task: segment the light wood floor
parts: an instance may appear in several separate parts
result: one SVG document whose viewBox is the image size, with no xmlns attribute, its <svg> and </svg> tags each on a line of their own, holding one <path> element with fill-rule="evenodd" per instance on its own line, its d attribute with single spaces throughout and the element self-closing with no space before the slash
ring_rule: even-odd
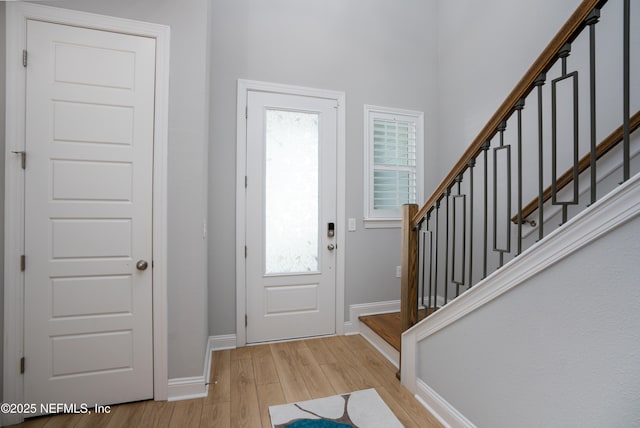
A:
<svg viewBox="0 0 640 428">
<path fill-rule="evenodd" d="M 400 385 L 395 376 L 396 369 L 359 335 L 322 338 L 240 348 L 233 350 L 213 352 L 212 369 L 208 398 L 171 402 L 146 401 L 113 406 L 110 414 L 64 415 L 34 418 L 15 427 L 75 427 L 162 427 L 271 428 L 267 407 L 272 405 L 323 397 L 374 387 L 405 427 L 441 427 L 438 421 L 416 401 L 410 392 Z"/>
</svg>

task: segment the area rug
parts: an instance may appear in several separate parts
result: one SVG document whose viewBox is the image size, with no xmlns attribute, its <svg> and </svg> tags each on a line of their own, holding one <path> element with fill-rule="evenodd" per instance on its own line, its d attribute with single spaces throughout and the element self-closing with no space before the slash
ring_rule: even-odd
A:
<svg viewBox="0 0 640 428">
<path fill-rule="evenodd" d="M 360 428 L 402 428 L 403 426 L 374 389 L 367 389 L 346 394 L 282 405 L 270 406 L 269 411 L 273 428 L 345 428 L 349 427 Z"/>
</svg>

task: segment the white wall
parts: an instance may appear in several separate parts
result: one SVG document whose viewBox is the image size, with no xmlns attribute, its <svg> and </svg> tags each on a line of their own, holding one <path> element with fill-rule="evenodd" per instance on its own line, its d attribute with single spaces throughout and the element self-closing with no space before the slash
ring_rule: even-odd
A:
<svg viewBox="0 0 640 428">
<path fill-rule="evenodd" d="M 640 251 L 640 216 L 630 221 L 453 324 L 434 334 L 419 344 L 419 361 L 418 376 L 478 427 L 527 427 L 550 426 L 565 427 L 640 426 L 640 368 L 638 357 L 640 353 L 640 313 L 637 308 L 640 298 L 638 255 Z"/>
<path fill-rule="evenodd" d="M 151 22 L 171 26 L 169 115 L 168 188 L 168 346 L 169 379 L 202 375 L 207 338 L 206 240 L 203 236 L 203 224 L 206 214 L 206 144 L 208 136 L 208 15 L 208 0 L 109 0 L 61 0 L 54 2 L 39 2 L 47 5 Z"/>
<path fill-rule="evenodd" d="M 301 2 L 296 0 L 213 0 L 211 91 L 211 140 L 209 154 L 210 175 L 209 180 L 209 334 L 214 335 L 235 333 L 235 221 L 236 83 L 239 78 L 344 91 L 346 95 L 347 217 L 357 217 L 357 231 L 346 234 L 346 316 L 349 304 L 399 299 L 399 280 L 395 278 L 395 266 L 399 265 L 400 229 L 377 230 L 363 229 L 363 104 L 371 104 L 425 111 L 427 189 L 433 186 L 435 165 L 435 43 L 435 0 L 406 0 L 400 4 L 393 0 L 322 0 Z M 346 227 L 346 219 L 339 219 L 337 227 Z"/>
</svg>

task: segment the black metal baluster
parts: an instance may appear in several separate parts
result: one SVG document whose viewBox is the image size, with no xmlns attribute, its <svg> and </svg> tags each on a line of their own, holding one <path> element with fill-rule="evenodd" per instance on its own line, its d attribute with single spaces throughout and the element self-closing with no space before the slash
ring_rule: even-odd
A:
<svg viewBox="0 0 640 428">
<path fill-rule="evenodd" d="M 449 204 L 450 188 L 447 188 L 445 192 L 445 214 L 446 218 L 445 227 L 445 277 L 444 285 L 445 283 L 444 296 L 444 305 L 448 304 L 448 295 L 449 281 L 448 277 L 449 247 Z"/>
<path fill-rule="evenodd" d="M 474 183 L 473 170 L 475 166 L 475 158 L 473 158 L 468 162 L 470 181 L 470 208 L 469 219 L 470 217 L 469 226 L 469 242 L 469 281 L 468 279 L 469 289 L 474 285 L 472 280 L 473 276 L 473 227 L 474 221 L 473 217 L 474 197 Z"/>
<path fill-rule="evenodd" d="M 552 81 L 552 204 L 562 206 L 562 224 L 566 223 L 568 215 L 568 205 L 574 205 L 578 203 L 578 187 L 579 183 L 578 164 L 578 153 L 579 149 L 578 145 L 579 131 L 578 102 L 578 71 L 567 73 L 567 59 L 571 51 L 571 44 L 566 43 L 559 52 L 562 64 L 562 75 Z M 573 200 L 569 201 L 558 201 L 557 196 L 557 146 L 558 142 L 557 133 L 557 85 L 561 82 L 572 78 L 573 84 L 573 169 Z"/>
<path fill-rule="evenodd" d="M 523 97 L 516 103 L 515 108 L 517 112 L 517 138 L 518 160 L 517 159 L 518 167 L 518 188 L 517 192 L 518 194 L 517 198 L 518 202 L 518 227 L 517 231 L 518 235 L 517 248 L 517 252 L 516 256 L 522 252 L 522 225 L 523 221 L 522 214 L 522 161 L 522 110 L 525 105 L 525 101 Z"/>
<path fill-rule="evenodd" d="M 560 50 L 558 54 L 561 60 L 562 75 L 563 77 L 567 75 L 567 59 L 571 51 L 571 45 L 570 43 L 566 43 Z"/>
<path fill-rule="evenodd" d="M 421 286 L 420 301 L 421 305 L 424 306 L 425 282 L 425 262 L 426 254 L 425 250 L 426 242 L 426 232 L 422 230 L 422 226 L 424 221 L 424 217 L 422 223 L 421 221 L 420 228 L 419 252 L 418 256 L 421 263 L 420 264 L 419 273 L 421 277 L 419 280 L 419 285 Z M 420 320 L 417 317 L 416 320 Z"/>
<path fill-rule="evenodd" d="M 590 68 L 590 175 L 590 204 L 592 204 L 597 200 L 596 171 L 596 163 L 597 159 L 596 154 L 596 48 L 596 41 L 595 24 L 599 21 L 600 13 L 600 9 L 596 8 L 590 13 L 585 22 L 589 27 L 589 46 Z"/>
<path fill-rule="evenodd" d="M 494 156 L 493 175 L 493 206 L 494 210 L 493 219 L 493 250 L 499 252 L 499 267 L 502 267 L 504 263 L 504 252 L 510 252 L 511 240 L 511 229 L 510 225 L 511 209 L 511 147 L 504 144 L 504 132 L 506 129 L 506 122 L 504 121 L 499 124 L 498 129 L 500 142 L 498 147 L 493 149 Z M 497 186 L 498 180 L 498 152 L 506 149 L 507 163 L 507 178 L 505 182 L 507 189 L 506 193 L 507 197 L 506 210 L 507 231 L 506 238 L 506 248 L 499 248 L 497 240 L 498 218 L 498 208 L 497 204 L 498 194 L 498 190 Z"/>
<path fill-rule="evenodd" d="M 544 202 L 543 195 L 544 191 L 543 168 L 543 114 L 542 87 L 546 80 L 546 74 L 542 72 L 535 81 L 534 84 L 537 88 L 538 98 L 538 186 L 539 190 L 538 201 L 538 239 L 542 241 L 544 234 L 543 230 L 544 224 L 544 219 L 543 208 Z"/>
<path fill-rule="evenodd" d="M 458 297 L 460 293 L 460 286 L 465 284 L 465 280 L 466 232 L 466 195 L 461 194 L 462 173 L 456 177 L 455 181 L 457 184 L 457 194 L 453 196 L 453 227 L 451 276 L 452 281 L 456 286 L 456 297 Z M 456 254 L 458 237 L 457 216 L 461 211 L 462 215 L 461 248 L 461 260 L 460 279 L 456 279 Z M 457 206 L 459 201 L 462 201 L 462 206 L 460 210 Z"/>
<path fill-rule="evenodd" d="M 421 230 L 422 226 L 422 222 L 423 218 L 418 225 L 416 225 L 414 229 L 418 235 L 418 239 L 416 251 L 419 253 L 420 242 L 419 241 L 420 235 L 419 231 Z M 413 304 L 415 319 L 417 323 L 419 319 L 419 312 L 420 308 L 419 301 L 417 301 Z M 418 276 L 417 281 L 418 288 L 420 285 L 420 281 Z M 416 262 L 416 267 L 419 271 L 419 267 Z M 418 292 L 416 292 L 416 297 L 418 297 Z M 420 272 L 416 272 L 417 275 Z"/>
<path fill-rule="evenodd" d="M 457 236 L 456 221 L 456 210 L 455 195 L 454 198 L 453 205 L 452 228 L 452 240 L 451 263 L 451 279 L 452 283 L 456 284 L 456 298 L 459 294 L 459 284 L 456 283 L 455 276 L 456 252 L 456 240 Z M 455 182 L 458 184 L 457 188 L 458 190 L 458 195 L 460 191 L 460 175 L 455 178 Z"/>
<path fill-rule="evenodd" d="M 627 181 L 630 177 L 630 0 L 624 0 L 623 11 L 623 116 L 623 181 Z"/>
<path fill-rule="evenodd" d="M 431 305 L 432 285 L 433 265 L 432 267 L 433 257 L 433 247 L 432 232 L 429 228 L 429 225 L 432 209 L 427 212 L 426 222 L 427 226 L 427 230 L 429 238 L 429 283 L 428 300 L 427 309 L 432 307 Z M 434 298 L 434 308 L 435 306 L 435 296 Z M 428 309 L 427 314 L 429 313 Z"/>
<path fill-rule="evenodd" d="M 439 243 L 439 236 L 440 232 L 439 225 L 439 217 L 440 199 L 437 199 L 435 207 L 436 207 L 435 218 L 435 254 L 434 252 L 435 257 L 434 282 L 434 307 L 437 306 L 437 297 L 438 279 L 438 275 Z"/>
<path fill-rule="evenodd" d="M 487 275 L 487 263 L 488 241 L 488 205 L 488 150 L 490 146 L 491 142 L 487 141 L 482 144 L 482 149 L 484 152 L 484 237 L 483 260 L 483 280 Z"/>
</svg>

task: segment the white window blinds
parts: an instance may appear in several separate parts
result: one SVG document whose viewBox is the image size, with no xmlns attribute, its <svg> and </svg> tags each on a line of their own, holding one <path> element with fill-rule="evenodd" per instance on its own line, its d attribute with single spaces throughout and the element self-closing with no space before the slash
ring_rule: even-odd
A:
<svg viewBox="0 0 640 428">
<path fill-rule="evenodd" d="M 374 187 L 373 202 L 374 210 L 398 209 L 403 204 L 416 202 L 416 131 L 415 123 L 403 121 L 395 121 L 375 118 L 373 122 L 373 152 L 374 171 L 373 182 Z"/>
<path fill-rule="evenodd" d="M 418 173 L 419 147 L 422 143 L 421 114 L 401 114 L 391 111 L 380 111 L 371 109 L 367 111 L 368 121 L 367 137 L 368 167 L 368 199 L 366 217 L 372 219 L 399 219 L 401 206 L 407 203 L 419 203 L 418 198 Z"/>
</svg>

